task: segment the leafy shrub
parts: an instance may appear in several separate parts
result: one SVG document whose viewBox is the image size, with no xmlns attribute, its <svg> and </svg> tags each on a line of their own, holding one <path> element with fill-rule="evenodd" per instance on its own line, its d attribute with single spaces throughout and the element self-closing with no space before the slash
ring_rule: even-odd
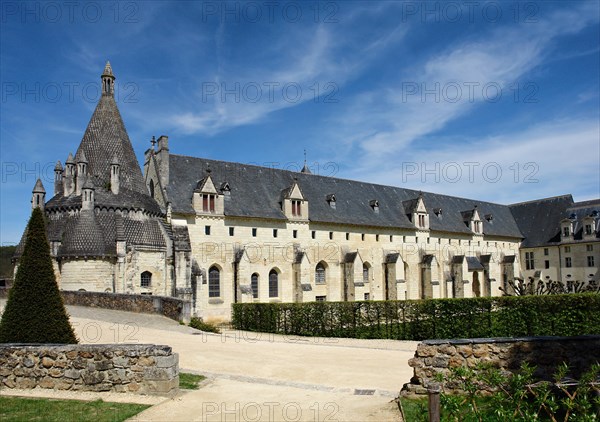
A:
<svg viewBox="0 0 600 422">
<path fill-rule="evenodd" d="M 190 327 L 200 330 L 205 332 L 220 333 L 220 329 L 216 326 L 212 324 L 204 322 L 201 318 L 196 317 L 192 317 L 189 324 Z"/>
<path fill-rule="evenodd" d="M 579 294 L 532 296 L 511 296 L 488 298 L 411 300 L 399 301 L 332 302 L 232 304 L 232 326 L 236 329 L 252 331 L 309 336 L 418 340 L 431 339 L 536 336 L 546 335 L 561 336 L 600 334 L 600 294 Z"/>
</svg>

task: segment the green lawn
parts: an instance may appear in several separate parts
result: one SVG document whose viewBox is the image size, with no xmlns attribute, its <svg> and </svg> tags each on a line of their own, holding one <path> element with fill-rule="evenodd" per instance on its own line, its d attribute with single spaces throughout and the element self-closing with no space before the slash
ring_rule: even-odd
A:
<svg viewBox="0 0 600 422">
<path fill-rule="evenodd" d="M 198 384 L 206 378 L 205 376 L 186 373 L 179 373 L 179 388 L 184 389 L 194 390 L 199 388 Z"/>
<path fill-rule="evenodd" d="M 4 422 L 13 421 L 37 421 L 52 422 L 77 421 L 86 422 L 90 421 L 99 422 L 119 422 L 127 419 L 150 407 L 149 405 L 105 402 L 101 400 L 89 402 L 74 400 L 62 400 L 13 397 L 0 397 L 0 421 Z"/>
</svg>

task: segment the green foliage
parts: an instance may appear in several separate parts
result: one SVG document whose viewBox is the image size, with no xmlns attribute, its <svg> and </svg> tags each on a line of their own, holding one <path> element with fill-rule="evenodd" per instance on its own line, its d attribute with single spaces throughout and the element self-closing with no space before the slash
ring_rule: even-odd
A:
<svg viewBox="0 0 600 422">
<path fill-rule="evenodd" d="M 16 246 L 0 246 L 0 278 L 13 278 L 13 265 L 11 261 L 13 255 L 16 249 Z"/>
<path fill-rule="evenodd" d="M 118 422 L 126 420 L 151 406 L 139 404 L 105 402 L 101 400 L 91 401 L 43 399 L 37 399 L 13 397 L 0 397 L 0 420 L 4 422 L 14 421 L 14 422 L 42 420 L 48 422 L 62 422 L 66 421 L 75 422 L 85 422 L 89 421 L 100 422 Z"/>
<path fill-rule="evenodd" d="M 460 367 L 452 369 L 449 376 L 441 377 L 440 381 L 463 392 L 461 395 L 441 393 L 441 411 L 442 421 L 486 422 L 515 421 L 591 422 L 600 420 L 600 387 L 597 382 L 600 372 L 600 365 L 596 364 L 577 381 L 567 377 L 568 369 L 567 365 L 561 365 L 554 374 L 554 382 L 537 382 L 534 378 L 535 368 L 524 363 L 516 374 L 505 373 L 488 365 L 481 364 L 475 368 Z M 415 420 L 420 420 L 427 416 L 427 410 L 421 409 Z"/>
<path fill-rule="evenodd" d="M 179 388 L 184 389 L 195 390 L 199 388 L 198 384 L 206 378 L 205 376 L 187 373 L 180 372 L 179 377 Z"/>
<path fill-rule="evenodd" d="M 72 344 L 77 342 L 57 286 L 51 259 L 49 246 L 46 234 L 44 217 L 40 209 L 35 208 L 28 224 L 26 241 L 23 254 L 20 259 L 14 285 L 10 290 L 8 300 L 0 324 L 0 343 L 41 343 Z"/>
<path fill-rule="evenodd" d="M 212 324 L 204 322 L 201 318 L 196 317 L 192 317 L 189 324 L 190 327 L 200 330 L 205 332 L 220 333 L 220 329 L 216 326 Z"/>
<path fill-rule="evenodd" d="M 264 332 L 310 336 L 364 338 L 379 338 L 405 340 L 535 336 L 549 335 L 562 336 L 600 334 L 600 294 L 579 294 L 457 299 L 439 299 L 396 301 L 282 303 L 233 304 L 232 326 L 236 329 Z"/>
</svg>

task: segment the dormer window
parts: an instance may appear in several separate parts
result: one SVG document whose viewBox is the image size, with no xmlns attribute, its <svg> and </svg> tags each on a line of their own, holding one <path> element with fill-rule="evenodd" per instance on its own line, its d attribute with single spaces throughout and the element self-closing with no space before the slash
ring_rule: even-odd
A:
<svg viewBox="0 0 600 422">
<path fill-rule="evenodd" d="M 441 217 L 442 215 L 442 208 L 434 208 L 434 213 L 437 217 Z"/>
<path fill-rule="evenodd" d="M 493 219 L 493 215 L 491 214 L 486 214 L 484 217 L 488 222 L 492 222 Z"/>
<path fill-rule="evenodd" d="M 291 200 L 292 210 L 292 215 L 295 216 L 302 216 L 302 207 L 301 202 L 303 201 L 297 200 Z"/>
<path fill-rule="evenodd" d="M 225 182 L 221 184 L 221 188 L 220 188 L 223 195 L 228 196 L 230 195 L 230 191 L 231 191 L 229 183 Z"/>
<path fill-rule="evenodd" d="M 566 227 L 563 227 L 563 236 L 567 237 L 570 236 L 570 228 L 568 226 L 564 226 Z"/>
<path fill-rule="evenodd" d="M 369 203 L 370 207 L 372 208 L 374 212 L 378 213 L 379 211 L 379 204 L 378 200 L 371 200 Z"/>
<path fill-rule="evenodd" d="M 480 221 L 474 221 L 473 224 L 473 231 L 476 233 L 480 234 L 482 231 L 482 222 Z"/>
<path fill-rule="evenodd" d="M 593 231 L 592 229 L 592 225 L 590 224 L 586 224 L 585 227 L 585 234 L 588 235 L 592 235 Z"/>
<path fill-rule="evenodd" d="M 421 228 L 426 228 L 426 218 L 425 214 L 418 214 L 418 227 Z"/>
<path fill-rule="evenodd" d="M 216 212 L 215 211 L 215 199 L 216 195 L 212 194 L 203 194 L 202 197 L 202 208 L 203 212 L 212 213 Z"/>
<path fill-rule="evenodd" d="M 326 199 L 332 209 L 336 209 L 336 198 L 334 194 L 330 194 L 328 195 L 327 195 Z"/>
</svg>

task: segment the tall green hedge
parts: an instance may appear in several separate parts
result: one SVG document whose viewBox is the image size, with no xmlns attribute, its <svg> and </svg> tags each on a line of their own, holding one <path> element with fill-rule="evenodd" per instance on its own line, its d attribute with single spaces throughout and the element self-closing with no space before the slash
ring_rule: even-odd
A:
<svg viewBox="0 0 600 422">
<path fill-rule="evenodd" d="M 13 285 L 9 292 L 8 300 L 0 324 L 0 343 L 61 343 L 68 344 L 77 343 L 77 339 L 71 326 L 56 281 L 50 254 L 49 244 L 47 239 L 44 216 L 39 208 L 35 208 L 28 223 L 26 240 Z"/>
<path fill-rule="evenodd" d="M 232 326 L 236 329 L 274 333 L 312 336 L 412 340 L 456 338 L 512 337 L 527 336 L 566 336 L 592 334 L 600 334 L 600 294 L 569 294 L 565 295 L 503 297 L 485 298 L 390 301 L 337 302 L 233 304 Z"/>
</svg>

